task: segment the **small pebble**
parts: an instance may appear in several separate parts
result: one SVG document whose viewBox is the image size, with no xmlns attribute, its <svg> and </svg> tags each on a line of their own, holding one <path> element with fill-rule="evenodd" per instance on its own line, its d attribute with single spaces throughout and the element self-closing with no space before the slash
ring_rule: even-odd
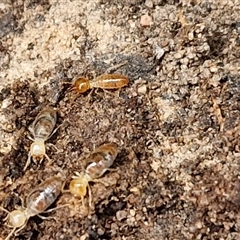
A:
<svg viewBox="0 0 240 240">
<path fill-rule="evenodd" d="M 161 59 L 165 52 L 164 49 L 158 46 L 155 46 L 155 51 L 156 59 L 159 59 L 157 60 Z"/>
<path fill-rule="evenodd" d="M 1 108 L 3 109 L 7 108 L 12 104 L 12 100 L 10 99 L 4 99 L 2 102 Z"/>
<path fill-rule="evenodd" d="M 138 93 L 141 94 L 146 94 L 147 90 L 147 86 L 145 85 L 143 85 L 138 88 Z"/>
<path fill-rule="evenodd" d="M 210 67 L 210 72 L 214 73 L 218 71 L 218 69 L 215 65 Z"/>
<path fill-rule="evenodd" d="M 146 6 L 150 8 L 153 8 L 153 2 L 150 0 L 146 0 L 145 3 Z"/>
<path fill-rule="evenodd" d="M 202 223 L 199 219 L 197 222 L 196 220 L 195 226 L 197 229 L 201 229 L 203 226 L 202 227 Z"/>
<path fill-rule="evenodd" d="M 127 212 L 122 210 L 121 210 L 116 213 L 116 217 L 118 221 L 122 221 L 122 220 L 127 218 Z"/>
<path fill-rule="evenodd" d="M 142 17 L 141 15 L 140 24 L 142 26 L 150 26 L 152 23 L 152 18 L 148 15 L 143 15 Z"/>
<path fill-rule="evenodd" d="M 136 213 L 135 210 L 131 209 L 130 210 L 130 215 L 134 217 Z"/>
<path fill-rule="evenodd" d="M 104 229 L 100 228 L 98 228 L 97 231 L 98 235 L 102 236 L 105 232 Z"/>
</svg>

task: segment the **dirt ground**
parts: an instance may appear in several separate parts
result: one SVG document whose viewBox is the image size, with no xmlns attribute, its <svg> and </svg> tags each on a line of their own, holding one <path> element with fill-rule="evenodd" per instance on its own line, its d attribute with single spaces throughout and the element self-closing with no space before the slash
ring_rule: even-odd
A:
<svg viewBox="0 0 240 240">
<path fill-rule="evenodd" d="M 107 172 L 102 179 L 106 184 L 96 183 L 91 185 L 95 210 L 87 211 L 78 200 L 67 193 L 60 195 L 53 207 L 68 203 L 69 206 L 44 215 L 55 218 L 43 220 L 38 217 L 30 218 L 26 227 L 12 239 L 103 240 L 215 239 L 240 239 L 240 186 L 239 171 L 240 149 L 240 74 L 240 33 L 239 2 L 224 0 L 219 1 L 135 0 L 130 1 L 100 0 L 89 1 L 79 0 L 15 0 L 1 0 L 0 5 L 0 145 L 0 205 L 10 211 L 21 205 L 21 198 L 25 199 L 32 188 L 50 176 L 59 174 L 69 182 L 75 171 L 81 171 L 86 156 L 102 143 L 115 141 L 120 147 L 120 152 L 112 167 L 115 171 Z M 27 170 L 23 172 L 31 142 L 28 127 L 34 120 L 39 111 L 46 106 L 56 107 L 58 114 L 57 125 L 61 125 L 57 132 L 47 141 L 47 153 L 52 162 L 45 160 L 39 165 L 32 162 Z M 69 91 L 69 83 L 81 75 L 91 79 L 106 72 L 119 73 L 129 77 L 130 85 L 121 89 L 118 97 L 116 92 L 104 93 L 101 89 L 94 91 L 89 98 L 89 93 L 78 95 Z M 0 239 L 4 239 L 10 231 L 3 219 L 7 215 L 0 210 Z"/>
</svg>

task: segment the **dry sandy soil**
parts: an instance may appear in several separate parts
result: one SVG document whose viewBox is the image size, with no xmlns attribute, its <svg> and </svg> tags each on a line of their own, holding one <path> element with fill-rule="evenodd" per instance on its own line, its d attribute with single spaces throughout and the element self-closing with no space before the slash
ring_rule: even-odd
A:
<svg viewBox="0 0 240 240">
<path fill-rule="evenodd" d="M 239 1 L 215 0 L 192 1 L 162 0 L 96 0 L 92 1 L 76 0 L 1 0 L 0 5 L 0 145 L 0 205 L 11 211 L 21 204 L 21 198 L 25 199 L 32 188 L 50 176 L 57 174 L 66 177 L 67 185 L 75 171 L 81 171 L 86 156 L 104 142 L 116 142 L 120 147 L 120 152 L 112 168 L 116 170 L 107 172 L 102 179 L 106 185 L 99 183 L 91 184 L 95 209 L 89 212 L 82 206 L 81 201 L 66 193 L 59 196 L 53 207 L 69 202 L 69 206 L 45 215 L 55 218 L 43 220 L 36 216 L 30 219 L 26 227 L 12 239 L 96 240 L 101 239 L 109 240 L 210 239 L 240 239 L 240 186 L 239 171 L 240 149 L 239 139 L 240 127 L 240 63 L 240 35 Z M 28 128 L 40 110 L 46 106 L 52 106 L 58 109 L 57 125 L 62 125 L 47 142 L 47 153 L 53 162 L 44 161 L 39 165 L 32 162 L 27 170 L 23 172 L 31 142 Z M 120 90 L 119 98 L 116 93 L 104 93 L 101 89 L 94 91 L 89 99 L 88 93 L 79 95 L 69 91 L 69 82 L 80 76 L 91 79 L 106 72 L 123 74 L 130 78 L 130 85 Z M 0 211 L 0 239 L 4 239 L 10 231 L 3 219 L 7 214 Z"/>
</svg>

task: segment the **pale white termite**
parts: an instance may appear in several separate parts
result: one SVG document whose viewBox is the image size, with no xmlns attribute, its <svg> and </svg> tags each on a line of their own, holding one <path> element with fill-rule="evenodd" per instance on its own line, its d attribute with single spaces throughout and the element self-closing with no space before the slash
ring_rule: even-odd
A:
<svg viewBox="0 0 240 240">
<path fill-rule="evenodd" d="M 33 142 L 30 147 L 30 149 L 25 167 L 24 166 L 24 171 L 26 170 L 30 163 L 32 158 L 34 162 L 39 161 L 41 162 L 45 156 L 50 162 L 50 159 L 46 153 L 45 142 L 46 141 L 55 133 L 57 129 L 53 130 L 56 124 L 57 118 L 57 113 L 55 109 L 48 107 L 44 109 L 37 115 L 37 116 L 32 124 L 29 128 L 29 130 L 33 136 Z"/>
<path fill-rule="evenodd" d="M 0 209 L 4 211 L 8 214 L 5 220 L 8 220 L 8 225 L 14 229 L 10 233 L 5 240 L 8 240 L 15 233 L 19 232 L 25 227 L 27 223 L 29 218 L 37 215 L 43 219 L 47 218 L 39 215 L 39 214 L 52 211 L 58 208 L 63 207 L 63 205 L 47 211 L 46 210 L 57 198 L 60 194 L 63 186 L 64 180 L 58 176 L 53 177 L 49 178 L 36 187 L 35 189 L 31 191 L 27 198 L 26 203 L 26 207 L 18 210 L 14 210 L 10 212 L 4 208 L 0 207 Z"/>
<path fill-rule="evenodd" d="M 84 203 L 84 197 L 85 197 L 87 193 L 87 189 L 88 189 L 89 199 L 89 204 L 91 208 L 92 199 L 91 190 L 89 184 L 89 182 L 101 182 L 101 181 L 97 179 L 100 178 L 110 167 L 113 163 L 116 158 L 119 151 L 116 143 L 106 143 L 108 144 L 104 144 L 99 147 L 92 153 L 90 155 L 86 160 L 86 166 L 85 170 L 80 173 L 76 173 L 76 176 L 73 176 L 73 180 L 70 182 L 69 189 L 70 193 L 75 197 L 77 197 L 81 198 L 83 205 Z"/>
</svg>

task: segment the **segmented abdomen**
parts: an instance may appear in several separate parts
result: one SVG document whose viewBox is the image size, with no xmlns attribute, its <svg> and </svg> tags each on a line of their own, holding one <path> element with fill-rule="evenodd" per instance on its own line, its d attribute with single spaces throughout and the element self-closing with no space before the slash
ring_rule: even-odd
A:
<svg viewBox="0 0 240 240">
<path fill-rule="evenodd" d="M 118 153 L 118 148 L 117 144 L 113 143 L 109 143 L 103 145 L 98 148 L 87 158 L 87 162 L 88 164 L 85 170 L 86 173 L 93 179 L 95 179 L 101 177 L 104 173 L 113 163 Z"/>
<path fill-rule="evenodd" d="M 61 192 L 61 187 L 62 189 L 63 182 L 62 178 L 56 176 L 51 178 L 50 178 L 45 181 L 38 186 L 28 195 L 27 200 L 27 207 L 29 216 L 33 216 L 39 214 L 43 212 L 54 202 Z"/>
<path fill-rule="evenodd" d="M 35 139 L 39 138 L 42 139 L 47 140 L 51 134 L 55 126 L 57 117 L 56 115 L 56 111 L 51 109 L 46 109 L 48 110 L 43 110 L 37 117 L 33 124 L 32 128 L 33 134 Z"/>
</svg>

